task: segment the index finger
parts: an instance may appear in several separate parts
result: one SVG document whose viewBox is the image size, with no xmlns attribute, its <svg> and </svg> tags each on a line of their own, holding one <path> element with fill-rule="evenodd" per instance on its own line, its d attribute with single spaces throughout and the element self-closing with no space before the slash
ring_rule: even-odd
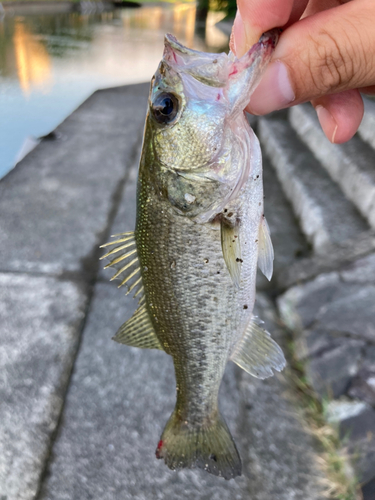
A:
<svg viewBox="0 0 375 500">
<path fill-rule="evenodd" d="M 282 27 L 291 23 L 299 19 L 306 7 L 308 0 L 237 0 L 238 9 L 242 18 L 246 39 L 247 48 L 251 47 L 258 40 L 262 33 L 276 27 Z"/>
</svg>

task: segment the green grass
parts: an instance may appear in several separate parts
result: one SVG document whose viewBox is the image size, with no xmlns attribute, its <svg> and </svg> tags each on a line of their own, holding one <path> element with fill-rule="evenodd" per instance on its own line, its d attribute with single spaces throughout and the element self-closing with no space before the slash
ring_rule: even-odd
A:
<svg viewBox="0 0 375 500">
<path fill-rule="evenodd" d="M 307 424 L 308 431 L 315 437 L 320 445 L 321 452 L 318 459 L 318 467 L 322 472 L 324 477 L 322 484 L 326 497 L 332 500 L 360 500 L 362 496 L 358 482 L 353 474 L 348 455 L 342 442 L 339 437 L 339 432 L 337 428 L 327 423 L 325 416 L 325 411 L 330 399 L 319 400 L 316 394 L 306 381 L 304 364 L 296 359 L 294 345 L 292 341 L 289 346 L 292 356 L 289 374 L 297 389 L 298 397 L 302 411 L 303 417 Z"/>
</svg>

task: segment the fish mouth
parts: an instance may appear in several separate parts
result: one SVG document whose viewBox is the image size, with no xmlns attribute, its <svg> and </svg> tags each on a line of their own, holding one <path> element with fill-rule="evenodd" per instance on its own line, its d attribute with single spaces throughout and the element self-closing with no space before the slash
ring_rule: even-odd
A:
<svg viewBox="0 0 375 500">
<path fill-rule="evenodd" d="M 228 63 L 229 61 L 227 53 L 207 53 L 188 48 L 183 45 L 171 34 L 165 34 L 163 60 L 166 62 L 177 71 L 189 74 L 197 80 L 211 87 L 225 87 L 228 79 Z"/>
</svg>

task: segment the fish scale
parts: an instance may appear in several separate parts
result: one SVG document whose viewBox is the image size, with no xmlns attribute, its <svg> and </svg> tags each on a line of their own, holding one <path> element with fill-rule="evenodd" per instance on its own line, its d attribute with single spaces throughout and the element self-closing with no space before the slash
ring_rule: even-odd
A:
<svg viewBox="0 0 375 500">
<path fill-rule="evenodd" d="M 108 265 L 119 269 L 114 277 L 119 277 L 140 299 L 138 308 L 132 317 L 122 325 L 114 339 L 121 343 L 144 348 L 164 349 L 173 359 L 176 378 L 176 406 L 161 436 L 156 453 L 171 469 L 199 467 L 228 480 L 241 474 L 241 460 L 230 432 L 219 410 L 218 395 L 226 364 L 230 358 L 249 373 L 263 379 L 285 367 L 285 359 L 280 348 L 252 315 L 255 298 L 257 264 L 269 280 L 272 274 L 273 249 L 263 211 L 262 167 L 259 143 L 245 118 L 243 111 L 256 84 L 270 57 L 278 36 L 276 32 L 269 32 L 239 61 L 231 54 L 206 54 L 183 47 L 172 35 L 166 35 L 164 56 L 152 81 L 137 188 L 137 219 L 134 233 L 125 233 L 111 245 L 118 245 L 103 257 L 115 257 Z"/>
</svg>

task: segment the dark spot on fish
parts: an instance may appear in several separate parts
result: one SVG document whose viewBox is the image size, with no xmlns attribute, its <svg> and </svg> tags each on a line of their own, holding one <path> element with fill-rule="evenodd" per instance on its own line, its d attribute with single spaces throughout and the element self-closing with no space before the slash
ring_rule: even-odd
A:
<svg viewBox="0 0 375 500">
<path fill-rule="evenodd" d="M 240 262 L 243 263 L 243 260 L 240 258 L 236 258 L 236 262 Z"/>
<path fill-rule="evenodd" d="M 220 97 L 220 93 L 218 93 L 216 99 L 218 101 L 219 101 L 221 96 Z"/>
<path fill-rule="evenodd" d="M 252 410 L 253 406 L 249 403 L 247 403 L 246 405 L 245 403 L 245 408 L 248 410 Z"/>
<path fill-rule="evenodd" d="M 217 274 L 220 274 L 220 271 L 217 271 Z"/>
<path fill-rule="evenodd" d="M 255 242 L 258 242 L 258 239 L 256 239 Z"/>
<path fill-rule="evenodd" d="M 219 61 L 216 59 L 214 59 L 213 62 L 215 64 Z"/>
<path fill-rule="evenodd" d="M 229 212 L 231 213 L 228 213 L 228 217 L 232 217 L 233 216 L 233 212 Z"/>
<path fill-rule="evenodd" d="M 228 210 L 226 209 L 224 209 L 224 213 L 227 213 Z"/>
<path fill-rule="evenodd" d="M 206 263 L 206 265 L 209 261 L 209 259 L 204 259 L 204 263 Z"/>
<path fill-rule="evenodd" d="M 218 150 L 216 149 L 218 148 L 213 148 L 214 151 Z"/>
<path fill-rule="evenodd" d="M 248 309 L 248 305 L 245 305 L 244 304 L 243 309 L 247 310 L 245 309 Z"/>
<path fill-rule="evenodd" d="M 218 302 L 218 298 L 216 297 L 215 297 L 212 299 L 216 302 Z"/>
<path fill-rule="evenodd" d="M 233 243 L 235 243 L 235 240 L 232 240 Z"/>
<path fill-rule="evenodd" d="M 217 458 L 215 454 L 211 454 L 209 457 L 210 459 L 216 462 L 217 462 Z"/>
<path fill-rule="evenodd" d="M 258 205 L 261 206 L 261 202 L 260 201 Z"/>
<path fill-rule="evenodd" d="M 239 236 L 235 235 L 234 234 L 234 238 L 237 238 Z"/>
<path fill-rule="evenodd" d="M 258 180 L 259 176 L 259 175 L 257 175 L 256 177 Z"/>
</svg>

